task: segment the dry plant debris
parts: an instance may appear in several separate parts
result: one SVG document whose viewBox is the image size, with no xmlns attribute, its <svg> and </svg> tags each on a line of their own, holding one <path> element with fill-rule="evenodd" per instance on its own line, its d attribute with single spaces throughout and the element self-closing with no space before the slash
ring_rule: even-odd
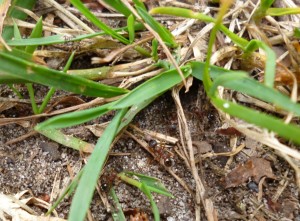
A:
<svg viewBox="0 0 300 221">
<path fill-rule="evenodd" d="M 271 165 L 270 162 L 264 159 L 260 158 L 250 158 L 248 161 L 243 164 L 240 164 L 229 173 L 228 173 L 224 179 L 225 183 L 224 182 L 225 188 L 235 187 L 242 184 L 246 182 L 251 178 L 257 183 L 259 183 L 260 179 L 263 177 L 272 178 L 270 179 L 275 179 L 275 177 L 272 171 Z"/>
<path fill-rule="evenodd" d="M 147 209 L 146 202 L 140 194 L 127 187 L 122 186 L 109 171 L 124 170 L 136 170 L 141 173 L 151 174 L 162 179 L 166 186 L 177 198 L 168 203 L 169 210 L 160 205 L 161 217 L 165 220 L 299 220 L 300 156 L 297 145 L 280 139 L 273 133 L 230 116 L 219 110 L 215 111 L 207 99 L 201 83 L 195 79 L 183 77 L 180 66 L 190 61 L 205 61 L 209 34 L 213 27 L 212 23 L 206 23 L 196 20 L 153 15 L 159 21 L 169 29 L 181 45 L 181 49 L 177 51 L 170 50 L 151 27 L 137 35 L 134 43 L 125 45 L 106 36 L 72 42 L 72 38 L 80 34 L 94 33 L 97 29 L 67 1 L 38 1 L 38 7 L 33 11 L 25 11 L 30 16 L 26 21 L 6 19 L 4 25 L 16 23 L 25 36 L 33 28 L 40 15 L 45 15 L 43 31 L 45 36 L 56 34 L 63 34 L 66 42 L 53 46 L 43 46 L 34 51 L 33 56 L 37 63 L 56 69 L 62 69 L 71 51 L 76 51 L 75 62 L 67 73 L 111 85 L 133 89 L 137 85 L 163 72 L 164 70 L 154 65 L 153 59 L 145 58 L 133 49 L 139 45 L 149 50 L 153 37 L 159 40 L 158 55 L 160 59 L 170 59 L 170 63 L 181 73 L 183 84 L 173 88 L 170 94 L 155 103 L 139 115 L 115 141 L 105 168 L 102 172 L 102 180 L 120 187 L 117 194 L 125 211 L 139 211 L 133 214 L 127 214 L 130 220 L 149 220 L 150 213 Z M 25 164 L 25 175 L 30 176 L 29 168 L 35 168 L 36 163 L 46 175 L 42 167 L 54 163 L 65 172 L 62 178 L 57 180 L 58 172 L 37 178 L 46 187 L 41 187 L 45 201 L 49 200 L 49 188 L 53 186 L 57 198 L 78 172 L 82 162 L 86 163 L 96 141 L 96 137 L 100 137 L 115 113 L 110 113 L 85 125 L 65 130 L 66 134 L 79 136 L 89 144 L 88 148 L 78 152 L 67 151 L 61 146 L 54 144 L 32 131 L 34 125 L 45 118 L 98 106 L 119 99 L 119 97 L 93 99 L 58 91 L 43 113 L 32 115 L 29 104 L 31 100 L 16 98 L 9 87 L 0 85 L 0 123 L 2 127 L 0 131 L 0 161 L 0 187 L 7 192 L 31 188 L 35 195 L 42 194 L 36 185 L 30 186 L 30 181 L 5 188 L 8 176 L 19 176 Z M 292 15 L 275 18 L 268 16 L 260 22 L 252 22 L 260 1 L 245 0 L 235 2 L 224 17 L 224 24 L 232 31 L 248 39 L 261 39 L 277 53 L 275 83 L 275 88 L 290 97 L 295 102 L 299 101 L 298 95 L 300 52 L 299 40 L 293 39 L 293 30 L 299 26 L 300 15 Z M 261 83 L 265 80 L 264 70 L 268 57 L 261 49 L 246 56 L 229 38 L 219 31 L 210 62 L 230 70 L 245 70 Z M 254 109 L 277 115 L 289 122 L 299 124 L 298 116 L 269 103 L 223 87 L 218 87 L 219 96 L 237 103 L 243 103 Z M 4 220 L 15 220 L 22 215 L 24 220 L 65 220 L 60 218 L 39 216 L 24 211 L 22 207 L 5 194 L 0 194 L 0 217 Z M 143 1 L 149 10 L 158 6 L 172 6 L 192 9 L 214 17 L 218 11 L 218 2 L 205 0 L 199 1 L 148 1 Z M 99 18 L 111 27 L 124 26 L 126 17 L 118 13 L 103 1 L 84 0 L 84 4 Z M 106 194 L 98 184 L 95 198 L 88 214 L 88 220 L 107 220 L 112 208 Z M 300 6 L 299 0 L 274 1 L 275 6 L 284 8 Z M 38 104 L 42 103 L 46 88 L 36 86 L 38 100 Z M 66 213 L 69 209 L 69 203 L 67 199 L 59 209 L 61 215 L 66 218 Z M 9 153 L 23 145 L 30 156 Z M 123 0 L 133 13 L 137 15 L 132 2 Z M 4 20 L 8 5 L 0 9 L 2 13 L 0 21 Z M 51 194 L 50 204 L 55 200 Z M 26 91 L 20 85 L 19 91 Z M 15 165 L 14 172 L 10 165 Z M 177 62 L 172 54 L 176 54 Z"/>
</svg>

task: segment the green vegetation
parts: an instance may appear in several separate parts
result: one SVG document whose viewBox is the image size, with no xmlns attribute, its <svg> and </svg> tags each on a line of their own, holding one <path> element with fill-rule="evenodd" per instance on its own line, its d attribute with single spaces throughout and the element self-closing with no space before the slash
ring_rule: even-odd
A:
<svg viewBox="0 0 300 221">
<path fill-rule="evenodd" d="M 38 46 L 65 43 L 64 35 L 59 34 L 46 37 L 42 37 L 43 26 L 41 17 L 27 39 L 22 39 L 17 25 L 5 27 L 2 35 L 6 42 L 13 50 L 9 51 L 3 47 L 0 52 L 0 83 L 7 84 L 21 97 L 22 95 L 14 88 L 14 84 L 25 83 L 29 93 L 34 114 L 42 114 L 56 89 L 93 97 L 115 98 L 115 101 L 97 107 L 55 116 L 35 126 L 35 130 L 59 143 L 77 150 L 84 151 L 94 149 L 87 163 L 52 209 L 56 207 L 63 197 L 75 191 L 69 216 L 69 220 L 84 220 L 87 211 L 91 202 L 96 184 L 100 173 L 103 169 L 113 141 L 120 132 L 127 126 L 140 110 L 144 108 L 160 95 L 182 82 L 182 78 L 168 60 L 159 60 L 158 49 L 159 45 L 156 39 L 152 41 L 152 51 L 137 45 L 133 48 L 144 56 L 152 57 L 154 62 L 165 62 L 164 67 L 168 69 L 158 75 L 147 80 L 132 90 L 106 85 L 74 75 L 66 74 L 77 51 L 72 53 L 62 72 L 35 63 L 33 54 Z M 254 97 L 295 115 L 300 117 L 300 105 L 293 101 L 286 95 L 278 91 L 274 85 L 276 70 L 276 55 L 267 43 L 259 40 L 248 40 L 230 31 L 222 22 L 225 14 L 230 6 L 230 1 L 220 7 L 219 15 L 215 18 L 186 9 L 166 7 L 155 8 L 148 12 L 143 4 L 137 0 L 133 1 L 136 12 L 142 20 L 138 19 L 134 13 L 120 0 L 104 1 L 127 18 L 127 27 L 116 29 L 110 28 L 95 16 L 78 0 L 71 0 L 72 4 L 93 24 L 101 30 L 101 32 L 76 36 L 69 41 L 79 41 L 101 35 L 107 35 L 126 45 L 133 43 L 137 32 L 145 28 L 144 24 L 148 24 L 171 50 L 176 49 L 180 46 L 170 31 L 154 19 L 153 14 L 162 14 L 197 19 L 207 23 L 215 23 L 210 35 L 206 61 L 202 62 L 195 61 L 187 63 L 180 68 L 185 78 L 192 76 L 203 81 L 207 94 L 214 106 L 223 112 L 257 126 L 274 132 L 279 136 L 298 144 L 300 144 L 300 127 L 293 124 L 287 124 L 280 118 L 220 97 L 217 90 L 219 86 L 239 92 Z M 264 73 L 264 82 L 262 83 L 252 78 L 248 73 L 241 71 L 226 70 L 209 64 L 217 31 L 223 32 L 242 52 L 241 58 L 245 58 L 258 49 L 262 49 L 265 53 L 267 58 Z M 77 138 L 64 135 L 59 129 L 82 124 L 105 114 L 111 111 L 116 111 L 115 115 L 94 147 Z M 124 171 L 116 175 L 123 181 L 140 189 L 150 200 L 155 220 L 159 220 L 159 213 L 152 194 L 154 192 L 168 196 L 173 197 L 157 179 L 132 172 Z M 260 23 L 265 16 L 280 16 L 290 14 L 299 13 L 299 8 L 291 9 L 285 9 L 271 8 L 273 1 L 263 1 L 253 17 L 254 23 Z M 49 86 L 50 89 L 41 106 L 37 105 L 34 96 L 33 83 Z M 14 6 L 22 1 L 14 1 L 9 10 L 8 16 L 26 19 L 15 11 Z M 124 215 L 117 209 L 116 220 L 124 220 Z M 118 200 L 113 189 L 109 191 L 117 205 Z M 32 8 L 32 0 L 26 8 Z"/>
</svg>

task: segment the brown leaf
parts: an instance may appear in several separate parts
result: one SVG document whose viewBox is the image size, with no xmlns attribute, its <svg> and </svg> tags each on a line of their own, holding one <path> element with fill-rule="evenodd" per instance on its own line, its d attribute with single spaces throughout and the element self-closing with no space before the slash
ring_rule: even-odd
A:
<svg viewBox="0 0 300 221">
<path fill-rule="evenodd" d="M 270 178 L 275 179 L 270 163 L 270 162 L 262 158 L 255 158 L 253 157 L 248 160 L 245 164 L 241 164 L 239 165 L 228 174 L 227 175 L 224 180 L 225 182 L 225 188 L 235 187 L 249 180 L 251 176 L 255 182 L 258 183 L 261 178 L 265 176 L 266 177 Z"/>
<path fill-rule="evenodd" d="M 217 135 L 218 134 L 230 136 L 240 136 L 243 134 L 237 130 L 233 127 L 229 127 L 227 128 L 220 128 L 216 130 Z"/>
</svg>

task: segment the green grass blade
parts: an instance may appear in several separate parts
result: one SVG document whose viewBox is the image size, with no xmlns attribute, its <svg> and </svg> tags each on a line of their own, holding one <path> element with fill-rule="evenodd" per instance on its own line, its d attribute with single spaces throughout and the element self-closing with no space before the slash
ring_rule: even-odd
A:
<svg viewBox="0 0 300 221">
<path fill-rule="evenodd" d="M 24 98 L 20 92 L 15 88 L 13 84 L 8 84 L 9 88 L 17 95 L 19 99 L 24 99 Z"/>
<path fill-rule="evenodd" d="M 300 7 L 296 7 L 298 8 L 269 8 L 266 12 L 267 15 L 272 16 L 280 16 L 296 14 L 300 14 Z"/>
<path fill-rule="evenodd" d="M 261 0 L 260 6 L 259 9 L 263 11 L 265 11 L 269 9 L 272 5 L 274 1 L 275 0 Z"/>
<path fill-rule="evenodd" d="M 274 87 L 274 83 L 276 68 L 276 55 L 275 53 L 268 45 L 261 41 L 257 40 L 251 40 L 247 46 L 245 50 L 245 55 L 247 58 L 247 53 L 250 53 L 254 51 L 259 48 L 261 48 L 266 52 L 267 58 L 265 66 L 265 77 L 264 81 L 265 85 L 272 88 Z"/>
<path fill-rule="evenodd" d="M 158 41 L 157 39 L 153 39 L 152 42 L 152 50 L 151 55 L 153 59 L 153 60 L 157 62 L 158 60 Z"/>
<path fill-rule="evenodd" d="M 234 71 L 228 71 L 226 74 L 226 72 L 223 74 L 214 79 L 213 83 L 208 94 L 210 95 L 208 96 L 216 96 L 216 94 L 218 86 L 222 85 L 222 86 L 228 82 L 233 82 L 235 81 L 242 82 L 241 80 L 249 76 L 248 75 L 246 72 Z"/>
<path fill-rule="evenodd" d="M 21 78 L 27 80 L 29 75 L 31 81 L 37 83 L 64 90 L 73 92 L 77 94 L 82 94 L 95 97 L 111 97 L 123 94 L 127 92 L 127 90 L 97 83 L 89 80 L 74 76 L 66 74 L 56 70 L 50 69 L 45 67 L 19 58 L 5 52 L 0 52 L 0 72 L 17 78 Z M 0 83 L 4 83 L 1 80 L 0 78 Z"/>
<path fill-rule="evenodd" d="M 282 120 L 258 111 L 236 104 L 232 102 L 223 100 L 218 98 L 212 98 L 212 101 L 215 106 L 220 109 L 226 113 L 230 114 L 232 116 L 237 117 L 249 123 L 269 130 L 274 132 L 279 135 L 300 145 L 300 127 L 295 126 L 290 124 L 285 124 Z"/>
<path fill-rule="evenodd" d="M 298 38 L 299 40 L 300 38 L 300 28 L 295 28 L 294 31 L 294 37 Z"/>
<path fill-rule="evenodd" d="M 71 0 L 71 3 L 87 18 L 95 25 L 102 30 L 107 34 L 123 43 L 124 44 L 128 44 L 130 43 L 128 39 L 124 38 L 123 36 L 119 34 L 115 31 L 102 22 L 93 14 L 83 5 L 81 1 L 77 0 Z"/>
<path fill-rule="evenodd" d="M 21 40 L 22 38 L 21 34 L 17 25 L 13 20 L 14 26 L 12 27 L 14 27 L 13 31 L 14 29 L 14 39 L 16 39 Z"/>
<path fill-rule="evenodd" d="M 157 32 L 162 39 L 166 44 L 167 45 L 171 47 L 177 47 L 177 44 L 174 37 L 168 29 L 167 29 L 155 20 L 147 11 L 142 8 L 138 6 L 136 6 L 136 8 L 139 14 L 146 23 L 156 32 Z"/>
<path fill-rule="evenodd" d="M 142 191 L 147 197 L 150 201 L 151 207 L 152 207 L 152 211 L 154 216 L 154 220 L 157 221 L 161 220 L 160 219 L 159 209 L 158 208 L 154 200 L 150 190 L 149 189 L 146 185 L 142 184 L 141 189 Z"/>
<path fill-rule="evenodd" d="M 147 187 L 151 192 L 155 192 L 172 198 L 174 197 L 165 187 L 161 182 L 160 180 L 154 177 L 149 176 L 142 174 L 129 171 L 125 171 L 127 172 L 123 172 L 127 175 L 137 177 L 139 181 L 140 182 L 147 186 Z"/>
<path fill-rule="evenodd" d="M 159 96 L 162 94 L 160 94 L 155 96 L 154 96 L 149 99 L 139 103 L 132 105 L 131 107 L 124 117 L 119 127 L 118 132 L 119 132 L 130 123 L 131 123 L 133 119 L 136 115 L 138 113 L 143 109 L 149 105 L 152 102 Z"/>
<path fill-rule="evenodd" d="M 109 5 L 117 11 L 126 16 L 127 18 L 131 13 L 131 11 L 124 5 L 122 1 L 118 0 L 104 0 L 105 3 Z"/>
<path fill-rule="evenodd" d="M 137 6 L 146 11 L 147 11 L 147 9 L 143 2 L 139 0 L 133 0 L 133 2 L 135 5 L 136 6 Z"/>
<path fill-rule="evenodd" d="M 55 88 L 51 87 L 44 98 L 44 99 L 40 107 L 39 106 L 39 110 L 38 113 L 42 113 L 45 109 L 47 106 L 47 105 L 54 94 L 56 90 Z"/>
<path fill-rule="evenodd" d="M 177 71 L 175 70 L 172 70 L 164 72 L 163 73 L 151 79 L 140 85 L 133 90 L 127 94 L 121 99 L 116 102 L 112 107 L 114 109 L 120 109 L 122 108 L 131 106 L 137 103 L 137 102 L 141 102 L 149 99 L 158 95 L 167 90 L 171 88 L 182 81 L 181 77 L 179 76 Z M 185 66 L 180 69 L 183 71 L 185 77 L 189 76 L 191 72 L 189 66 Z"/>
<path fill-rule="evenodd" d="M 40 18 L 36 24 L 35 28 L 32 31 L 31 36 L 30 34 L 29 38 L 40 38 L 42 36 L 43 26 L 42 21 L 43 21 L 41 16 Z M 32 54 L 35 50 L 37 48 L 37 44 L 36 46 L 26 46 L 25 51 L 26 52 L 30 54 Z"/>
<path fill-rule="evenodd" d="M 229 88 L 259 99 L 272 104 L 277 107 L 300 116 L 300 105 L 294 102 L 287 96 L 272 88 L 268 87 L 249 77 L 245 72 L 241 72 L 231 71 L 215 66 L 210 66 L 210 75 L 214 81 L 209 95 L 213 95 L 215 90 L 219 84 L 227 88 Z M 203 75 L 204 65 L 202 62 L 191 62 L 192 71 L 192 75 L 201 81 L 203 79 Z"/>
<path fill-rule="evenodd" d="M 64 134 L 60 131 L 56 129 L 50 129 L 48 128 L 44 130 L 41 129 L 37 131 L 47 137 L 54 141 L 63 145 L 79 151 L 88 152 L 92 152 L 93 148 L 93 145 L 90 144 L 77 138 L 70 135 L 66 135 Z"/>
<path fill-rule="evenodd" d="M 51 87 L 44 99 L 40 107 L 39 108 L 39 113 L 42 113 L 46 107 L 51 98 L 55 92 L 57 90 L 53 87 Z M 75 55 L 75 51 L 73 51 L 70 56 L 63 70 L 64 73 L 66 73 L 68 69 L 69 69 L 71 65 Z"/>
<path fill-rule="evenodd" d="M 0 67 L 0 84 L 10 84 L 25 83 L 30 83 L 30 81 L 20 78 L 13 76 L 9 75 L 11 74 L 7 74 L 3 72 L 2 71 Z"/>
<path fill-rule="evenodd" d="M 133 14 L 129 15 L 127 19 L 127 23 L 129 38 L 129 42 L 132 43 L 134 42 L 135 36 L 135 31 L 134 27 L 135 19 L 133 15 L 131 15 Z"/>
<path fill-rule="evenodd" d="M 13 21 L 14 24 L 13 29 L 13 37 L 14 35 L 13 39 L 20 40 L 22 40 L 22 37 L 18 27 L 14 20 Z M 19 50 L 25 50 L 25 47 L 18 47 Z"/>
<path fill-rule="evenodd" d="M 34 91 L 32 83 L 27 83 L 26 86 L 29 93 L 30 101 L 31 101 L 32 109 L 34 113 L 34 114 L 38 114 L 39 113 L 37 104 L 36 104 L 34 95 Z"/>
<path fill-rule="evenodd" d="M 122 209 L 121 204 L 120 204 L 117 196 L 115 192 L 113 186 L 110 190 L 109 194 L 113 200 L 114 208 L 116 209 L 113 209 L 111 213 L 112 213 L 112 217 L 114 221 L 126 221 L 126 219 Z"/>
<path fill-rule="evenodd" d="M 173 15 L 175 16 L 189 18 L 198 19 L 205 22 L 210 23 L 215 23 L 216 21 L 215 19 L 209 16 L 205 15 L 201 13 L 193 12 L 192 10 L 174 7 L 159 7 L 151 9 L 150 13 L 153 14 L 160 14 Z M 244 49 L 247 45 L 249 42 L 245 39 L 240 37 L 236 34 L 230 31 L 227 27 L 222 24 L 220 24 L 219 29 L 226 35 L 236 44 L 240 47 Z"/>
<path fill-rule="evenodd" d="M 98 141 L 93 152 L 90 157 L 84 169 L 83 173 L 76 191 L 72 202 L 68 220 L 73 221 L 83 221 L 90 204 L 94 191 L 100 172 L 103 167 L 110 148 L 112 142 L 115 137 L 118 128 L 121 121 L 127 111 L 128 110 L 124 109 L 117 113 L 117 114 L 111 122 L 107 127 Z"/>
<path fill-rule="evenodd" d="M 12 39 L 7 41 L 7 44 L 11 46 L 18 46 L 37 45 L 49 45 L 54 44 L 65 43 L 66 41 L 66 36 L 61 34 L 56 34 L 58 35 L 54 35 L 40 38 L 28 39 Z M 98 32 L 90 34 L 86 34 L 80 35 L 70 39 L 68 39 L 68 42 L 79 41 L 88 38 L 96 37 L 97 36 L 106 34 L 105 32 L 101 31 L 102 32 Z M 138 23 L 134 25 L 134 29 L 137 31 L 145 29 L 143 25 L 139 23 Z M 128 27 L 121 27 L 123 28 L 114 29 L 116 32 L 121 31 L 128 31 Z"/>
<path fill-rule="evenodd" d="M 274 1 L 275 0 L 261 0 L 261 2 L 259 6 L 256 10 L 253 16 L 253 21 L 254 19 L 255 23 L 259 23 L 264 16 L 265 18 L 268 9 L 270 8 Z"/>
<path fill-rule="evenodd" d="M 13 2 L 12 0 L 11 6 L 8 13 L 8 16 L 22 20 L 25 20 L 27 16 L 28 15 L 23 12 L 18 10 L 13 6 L 18 6 L 23 8 L 31 10 L 34 6 L 36 2 L 36 0 L 25 0 L 27 1 L 21 0 L 14 0 Z M 7 26 L 5 27 L 4 28 L 2 34 L 3 39 L 6 41 L 10 39 L 14 36 L 14 28 L 11 26 Z"/>
<path fill-rule="evenodd" d="M 231 74 L 228 70 L 214 66 L 210 66 L 210 76 L 214 79 L 214 83 L 213 87 L 215 88 L 220 85 L 230 88 L 271 103 L 283 109 L 294 113 L 298 115 L 300 114 L 300 105 L 295 103 L 290 100 L 290 98 L 284 95 L 272 88 L 266 86 L 248 77 L 242 78 L 242 77 L 235 80 L 227 80 L 227 77 Z M 231 115 L 239 118 L 248 122 L 275 132 L 279 135 L 287 139 L 290 139 L 298 144 L 300 141 L 299 132 L 300 134 L 300 128 L 292 125 L 287 125 L 281 120 L 272 116 L 252 110 L 248 108 L 212 96 L 212 100 L 215 105 L 222 110 L 227 113 Z M 192 62 L 191 65 L 193 71 L 192 75 L 200 80 L 204 79 L 203 78 L 204 63 L 196 62 Z"/>
<path fill-rule="evenodd" d="M 37 131 L 51 129 L 57 129 L 69 127 L 78 125 L 94 119 L 106 113 L 110 110 L 109 107 L 111 107 L 112 103 L 111 103 L 100 106 L 88 109 L 64 114 L 53 117 L 37 125 L 35 128 Z"/>
</svg>

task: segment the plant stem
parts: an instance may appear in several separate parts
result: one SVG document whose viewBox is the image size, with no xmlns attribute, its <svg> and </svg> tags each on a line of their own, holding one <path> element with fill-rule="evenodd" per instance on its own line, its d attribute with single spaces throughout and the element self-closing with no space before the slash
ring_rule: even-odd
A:
<svg viewBox="0 0 300 221">
<path fill-rule="evenodd" d="M 34 95 L 34 91 L 32 83 L 28 83 L 26 84 L 25 84 L 29 93 L 31 103 L 34 114 L 39 114 L 39 109 L 35 101 Z"/>
</svg>

